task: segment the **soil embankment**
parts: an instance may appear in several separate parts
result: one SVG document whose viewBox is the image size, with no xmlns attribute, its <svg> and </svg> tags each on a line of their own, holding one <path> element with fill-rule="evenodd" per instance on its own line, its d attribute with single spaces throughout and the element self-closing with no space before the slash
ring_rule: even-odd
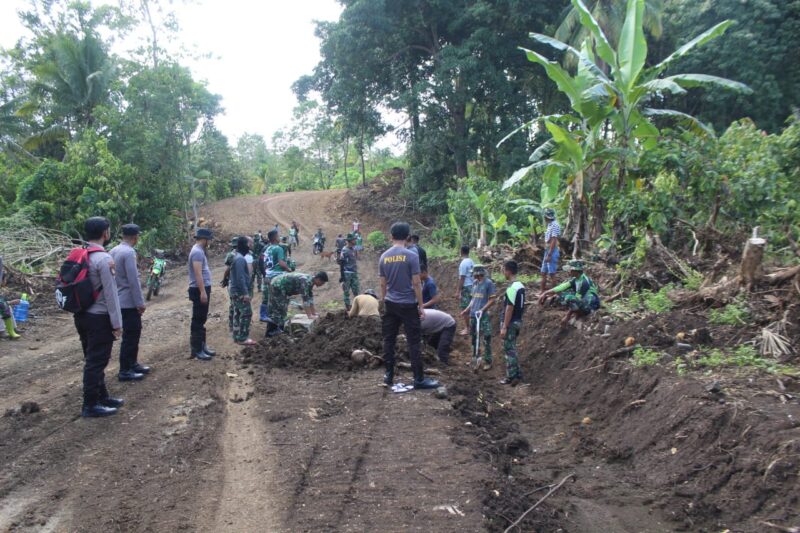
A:
<svg viewBox="0 0 800 533">
<path fill-rule="evenodd" d="M 501 344 L 495 335 L 495 367 L 489 372 L 471 373 L 468 341 L 459 336 L 450 367 L 436 367 L 449 390 L 448 401 L 426 393 L 393 394 L 380 386 L 381 367 L 351 361 L 354 347 L 381 356 L 378 322 L 343 319 L 340 289 L 335 285 L 315 291 L 317 308 L 330 313 L 310 336 L 269 340 L 245 351 L 231 343 L 227 330 L 227 296 L 214 287 L 209 338 L 220 353 L 211 364 L 187 359 L 190 308 L 185 297 L 183 264 L 171 265 L 167 286 L 147 310 L 141 360 L 154 366 L 154 373 L 140 384 L 116 384 L 114 361 L 107 373 L 110 389 L 127 400 L 120 415 L 104 420 L 79 419 L 81 351 L 69 316 L 50 315 L 34 318 L 21 342 L 0 341 L 0 409 L 9 413 L 0 420 L 0 531 L 368 531 L 503 531 L 567 475 L 574 476 L 521 522 L 522 531 L 765 531 L 765 522 L 786 527 L 798 526 L 799 411 L 797 381 L 731 373 L 680 377 L 667 367 L 633 368 L 619 349 L 626 338 L 673 353 L 675 333 L 708 326 L 700 315 L 682 311 L 623 323 L 596 316 L 583 329 L 558 329 L 559 312 L 530 305 L 519 348 L 527 385 L 509 389 L 498 384 L 503 372 Z M 344 191 L 321 191 L 231 199 L 211 205 L 202 214 L 225 234 L 248 233 L 298 221 L 302 243 L 294 255 L 302 272 L 327 271 L 334 282 L 339 277 L 335 263 L 311 254 L 307 238 L 321 227 L 331 240 L 361 214 L 365 232 L 380 228 L 377 213 L 357 213 Z M 455 265 L 433 261 L 431 269 L 446 297 L 445 309 L 455 311 Z M 377 288 L 376 256 L 366 253 L 360 263 L 362 288 Z M 735 341 L 737 332 L 732 328 L 711 331 L 714 346 Z M 221 279 L 221 256 L 213 258 L 215 280 Z M 264 326 L 255 323 L 252 336 L 261 340 Z"/>
</svg>

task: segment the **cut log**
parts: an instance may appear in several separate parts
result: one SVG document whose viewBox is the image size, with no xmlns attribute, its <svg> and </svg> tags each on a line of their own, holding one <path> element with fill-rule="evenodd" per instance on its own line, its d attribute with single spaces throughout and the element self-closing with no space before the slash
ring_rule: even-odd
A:
<svg viewBox="0 0 800 533">
<path fill-rule="evenodd" d="M 758 226 L 753 231 L 753 236 L 746 242 L 740 268 L 739 283 L 746 291 L 751 291 L 753 286 L 760 281 L 763 275 L 762 266 L 763 257 L 766 245 L 766 239 L 758 237 Z"/>
</svg>

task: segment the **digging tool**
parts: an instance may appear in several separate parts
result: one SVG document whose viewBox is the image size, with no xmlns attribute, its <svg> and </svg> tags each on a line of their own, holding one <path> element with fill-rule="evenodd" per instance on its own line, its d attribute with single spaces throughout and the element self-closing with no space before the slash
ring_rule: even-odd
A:
<svg viewBox="0 0 800 533">
<path fill-rule="evenodd" d="M 480 329 L 481 323 L 482 311 L 477 311 L 475 316 L 476 320 L 476 339 L 474 356 L 473 361 L 473 368 L 476 372 L 478 370 L 480 363 L 480 338 L 481 340 Z"/>
</svg>

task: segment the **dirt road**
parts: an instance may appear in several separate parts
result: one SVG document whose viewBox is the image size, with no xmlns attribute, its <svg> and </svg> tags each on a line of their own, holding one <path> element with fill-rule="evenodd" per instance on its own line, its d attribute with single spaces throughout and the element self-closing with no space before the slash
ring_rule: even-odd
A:
<svg viewBox="0 0 800 533">
<path fill-rule="evenodd" d="M 448 434 L 458 422 L 449 405 L 426 394 L 389 395 L 379 386 L 380 370 L 346 376 L 274 370 L 266 379 L 242 369 L 227 331 L 227 297 L 219 287 L 213 289 L 209 339 L 220 354 L 210 364 L 188 359 L 188 324 L 191 309 L 185 296 L 184 264 L 170 265 L 167 285 L 146 311 L 140 359 L 155 369 L 143 383 L 117 384 L 115 359 L 106 372 L 111 391 L 127 400 L 120 414 L 105 420 L 80 419 L 81 355 L 70 316 L 56 314 L 34 319 L 20 342 L 0 342 L 0 409 L 12 411 L 24 402 L 36 402 L 42 411 L 30 414 L 14 413 L 0 419 L 0 531 L 362 531 L 379 527 L 385 530 L 477 530 L 481 528 L 481 490 L 486 466 L 473 464 L 471 452 L 455 444 Z M 230 234 L 266 230 L 276 222 L 284 227 L 296 218 L 305 239 L 295 256 L 302 271 L 328 270 L 333 278 L 336 265 L 309 254 L 308 237 L 321 226 L 332 241 L 336 233 L 347 231 L 350 222 L 338 213 L 343 194 L 335 191 L 237 198 L 215 204 L 203 213 Z M 318 290 L 316 303 L 324 309 L 334 309 L 341 297 L 338 287 Z M 375 286 L 375 267 L 365 259 L 362 263 L 362 286 Z M 221 257 L 214 257 L 214 278 L 221 279 Z M 263 335 L 263 325 L 254 324 L 253 336 Z"/>
<path fill-rule="evenodd" d="M 465 340 L 459 337 L 451 364 L 441 376 L 451 392 L 449 402 L 436 399 L 429 393 L 391 394 L 379 385 L 383 371 L 300 365 L 257 365 L 233 344 L 227 332 L 227 295 L 214 287 L 209 339 L 220 354 L 209 364 L 187 359 L 190 306 L 185 296 L 185 265 L 170 265 L 167 285 L 145 312 L 141 359 L 155 370 L 142 384 L 115 383 L 116 360 L 106 372 L 113 393 L 127 399 L 121 413 L 106 420 L 80 419 L 81 357 L 70 316 L 48 313 L 34 319 L 20 342 L 0 341 L 0 414 L 0 502 L 0 531 L 231 531 L 503 531 L 569 473 L 575 477 L 528 515 L 519 531 L 622 532 L 707 531 L 762 531 L 766 521 L 792 525 L 797 519 L 796 461 L 800 454 L 798 387 L 791 379 L 776 382 L 781 389 L 768 396 L 749 385 L 753 378 L 724 377 L 722 397 L 703 382 L 657 369 L 637 369 L 612 355 L 626 336 L 636 334 L 644 344 L 671 342 L 673 330 L 697 328 L 697 317 L 679 310 L 656 320 L 614 322 L 611 337 L 587 330 L 559 330 L 559 311 L 531 309 L 520 344 L 520 360 L 528 383 L 515 389 L 498 386 L 503 372 L 499 338 L 494 341 L 496 364 L 490 372 L 475 375 L 464 366 L 470 358 Z M 229 236 L 300 222 L 302 244 L 294 255 L 302 272 L 326 271 L 337 280 L 336 264 L 311 254 L 309 236 L 321 226 L 330 240 L 347 231 L 354 215 L 343 192 L 331 191 L 234 198 L 208 206 L 203 215 Z M 430 268 L 447 296 L 446 310 L 455 311 L 456 265 L 433 260 Z M 318 310 L 334 311 L 342 309 L 340 288 L 328 286 L 314 292 Z M 359 263 L 363 289 L 376 286 L 376 258 L 366 254 Z M 222 255 L 211 257 L 216 281 L 222 277 Z M 367 233 L 379 223 L 361 213 Z M 260 339 L 265 328 L 256 322 L 251 334 Z M 340 341 L 332 330 L 330 343 Z"/>
</svg>

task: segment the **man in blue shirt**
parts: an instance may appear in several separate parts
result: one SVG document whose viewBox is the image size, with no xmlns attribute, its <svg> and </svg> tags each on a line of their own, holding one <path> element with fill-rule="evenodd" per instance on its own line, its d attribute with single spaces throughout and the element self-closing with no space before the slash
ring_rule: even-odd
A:
<svg viewBox="0 0 800 533">
<path fill-rule="evenodd" d="M 430 276 L 426 267 L 421 266 L 420 278 L 422 283 L 422 287 L 423 307 L 426 309 L 438 309 L 437 304 L 440 301 L 441 297 L 434 279 Z"/>
<path fill-rule="evenodd" d="M 561 235 L 561 228 L 555 219 L 555 211 L 551 207 L 544 210 L 544 216 L 546 227 L 544 238 L 545 248 L 541 270 L 542 277 L 541 284 L 541 294 L 547 290 L 547 284 L 548 274 L 553 280 L 558 270 L 558 262 L 560 254 L 559 245 L 559 239 Z"/>
<path fill-rule="evenodd" d="M 472 270 L 473 272 L 474 263 L 470 256 L 470 247 L 464 244 L 461 248 L 461 255 L 462 259 L 459 266 L 459 279 L 458 294 L 460 298 L 460 309 L 462 311 L 468 307 L 472 298 L 472 288 L 474 283 Z M 460 334 L 465 336 L 469 334 L 469 316 L 465 317 L 465 326 Z"/>
<path fill-rule="evenodd" d="M 382 321 L 382 330 L 386 371 L 384 378 L 384 386 L 391 386 L 394 380 L 396 340 L 401 324 L 404 328 L 408 345 L 414 380 L 413 386 L 417 389 L 429 389 L 439 387 L 439 382 L 425 377 L 421 353 L 421 320 L 425 315 L 421 287 L 419 258 L 417 254 L 407 249 L 405 245 L 410 233 L 410 226 L 403 222 L 394 223 L 390 230 L 393 246 L 382 255 L 379 261 L 379 272 L 381 280 L 381 299 L 385 305 L 385 312 Z"/>
</svg>

